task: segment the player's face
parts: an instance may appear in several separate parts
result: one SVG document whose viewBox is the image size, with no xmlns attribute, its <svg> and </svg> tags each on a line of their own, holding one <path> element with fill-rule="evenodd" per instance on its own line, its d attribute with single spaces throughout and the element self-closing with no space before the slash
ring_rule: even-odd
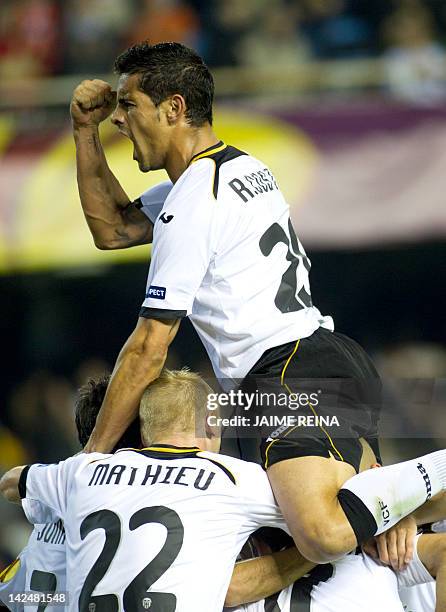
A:
<svg viewBox="0 0 446 612">
<path fill-rule="evenodd" d="M 135 74 L 131 75 L 122 74 L 119 80 L 117 94 L 117 106 L 112 116 L 112 121 L 118 128 L 120 132 L 131 140 L 134 148 L 133 159 L 137 161 L 141 171 L 145 172 L 164 168 L 169 135 L 169 126 L 162 109 L 162 105 L 156 107 L 149 96 L 139 90 L 139 75 Z"/>
</svg>

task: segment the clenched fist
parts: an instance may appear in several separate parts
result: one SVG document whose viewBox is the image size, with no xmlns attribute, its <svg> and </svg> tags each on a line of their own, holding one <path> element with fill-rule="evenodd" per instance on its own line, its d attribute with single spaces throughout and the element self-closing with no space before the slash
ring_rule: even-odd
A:
<svg viewBox="0 0 446 612">
<path fill-rule="evenodd" d="M 77 86 L 73 93 L 70 109 L 73 127 L 96 126 L 107 118 L 111 114 L 115 107 L 116 103 L 116 93 L 107 82 L 97 79 L 92 80 L 85 80 Z"/>
</svg>

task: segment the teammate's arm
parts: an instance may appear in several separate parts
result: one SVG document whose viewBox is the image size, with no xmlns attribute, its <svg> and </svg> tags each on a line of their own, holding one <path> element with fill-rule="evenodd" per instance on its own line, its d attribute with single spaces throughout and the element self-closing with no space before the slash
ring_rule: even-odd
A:
<svg viewBox="0 0 446 612">
<path fill-rule="evenodd" d="M 97 79 L 84 81 L 74 90 L 70 109 L 72 118 L 73 132 L 76 148 L 77 176 L 78 186 L 81 203 L 86 219 L 96 245 L 100 249 L 118 249 L 151 242 L 153 226 L 149 219 L 132 203 L 117 179 L 109 168 L 99 136 L 99 124 L 111 114 L 116 104 L 116 94 L 106 82 Z"/>
<path fill-rule="evenodd" d="M 176 334 L 181 320 L 167 320 L 147 319 L 140 316 L 136 327 L 119 354 L 102 406 L 97 418 L 95 427 L 85 448 L 84 452 L 109 452 L 120 438 L 122 434 L 137 415 L 140 399 L 146 387 L 158 377 L 165 363 L 169 346 Z"/>
<path fill-rule="evenodd" d="M 423 525 L 443 520 L 446 518 L 446 492 L 441 492 L 427 502 L 413 513 L 418 525 Z"/>
<path fill-rule="evenodd" d="M 13 468 L 3 475 L 3 476 L 0 480 L 0 491 L 7 500 L 14 503 L 21 503 L 21 497 L 19 491 L 19 485 L 20 477 L 25 467 L 26 466 L 18 466 Z"/>
<path fill-rule="evenodd" d="M 284 589 L 314 568 L 315 564 L 305 559 L 293 546 L 289 549 L 261 557 L 238 562 L 235 566 L 225 601 L 225 607 L 232 607 L 261 600 Z"/>
</svg>

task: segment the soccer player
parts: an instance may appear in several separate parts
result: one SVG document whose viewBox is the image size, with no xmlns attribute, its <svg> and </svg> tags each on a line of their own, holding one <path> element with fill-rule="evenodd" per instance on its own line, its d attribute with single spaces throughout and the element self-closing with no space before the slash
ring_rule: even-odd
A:
<svg viewBox="0 0 446 612">
<path fill-rule="evenodd" d="M 123 449 L 112 455 L 82 453 L 56 465 L 36 465 L 11 470 L 1 479 L 0 489 L 11 501 L 21 499 L 30 522 L 39 522 L 39 506 L 50 510 L 65 522 L 67 553 L 67 588 L 71 597 L 69 610 L 86 612 L 94 606 L 97 611 L 156 609 L 186 611 L 198 609 L 217 610 L 222 608 L 237 554 L 248 536 L 261 525 L 285 526 L 265 474 L 259 465 L 216 454 L 220 441 L 218 430 L 207 425 L 206 398 L 211 389 L 196 375 L 186 371 L 164 372 L 144 393 L 140 411 L 142 440 L 146 449 Z"/>
<path fill-rule="evenodd" d="M 423 600 L 414 594 L 429 588 L 435 594 L 435 576 L 437 580 L 438 599 L 436 608 L 434 595 L 422 605 L 411 605 L 404 609 L 410 612 L 442 612 L 446 605 L 446 539 L 444 534 L 417 535 L 415 542 L 414 558 L 403 571 L 397 571 L 376 562 L 364 553 L 352 554 L 330 564 L 318 566 L 310 571 L 306 577 L 288 584 L 273 595 L 271 587 L 285 577 L 275 567 L 269 564 L 270 574 L 262 576 L 262 557 L 237 564 L 233 578 L 234 599 L 228 602 L 239 605 L 234 612 L 253 612 L 307 610 L 314 612 L 347 612 L 384 610 L 388 612 L 403 612 L 400 594 L 403 590 L 407 599 L 412 591 L 418 604 Z M 262 555 L 278 550 L 286 535 L 277 537 L 275 529 L 263 528 L 251 538 Z M 273 558 L 280 553 L 273 552 Z M 266 591 L 272 595 L 263 596 Z"/>
<path fill-rule="evenodd" d="M 119 77 L 117 101 L 110 85 L 100 80 L 84 81 L 74 91 L 71 107 L 81 204 L 97 247 L 104 249 L 125 248 L 154 241 L 146 293 L 135 329 L 119 353 L 107 394 L 87 451 L 109 451 L 135 416 L 143 390 L 159 376 L 182 317 L 188 316 L 205 346 L 218 379 L 228 387 L 243 379 L 255 388 L 261 381 L 274 379 L 274 392 L 297 393 L 295 381 L 318 379 L 354 382 L 340 387 L 332 398 L 323 398 L 315 410 L 315 400 L 307 402 L 305 413 L 317 422 L 313 428 L 262 426 L 262 461 L 297 546 L 307 558 L 319 563 L 336 559 L 374 535 L 384 531 L 446 486 L 446 453 L 442 451 L 425 458 L 357 475 L 363 447 L 360 439 L 366 439 L 379 459 L 377 440 L 377 374 L 368 356 L 353 340 L 334 332 L 332 318 L 323 316 L 312 302 L 309 281 L 310 263 L 289 219 L 289 209 L 271 171 L 250 155 L 220 141 L 212 129 L 213 78 L 198 54 L 175 42 L 151 46 L 145 43 L 128 48 L 114 63 Z M 141 210 L 141 199 L 132 202 L 108 166 L 100 140 L 98 125 L 110 115 L 115 126 L 133 142 L 133 156 L 142 172 L 165 168 L 173 185 L 154 224 Z M 336 435 L 316 419 L 340 414 L 341 426 Z"/>
<path fill-rule="evenodd" d="M 46 512 L 42 506 L 33 509 L 33 502 L 27 501 L 26 504 L 31 505 L 28 509 L 30 515 L 38 513 L 41 521 L 49 521 L 35 524 L 27 545 L 13 562 L 0 573 L 0 601 L 13 612 L 19 612 L 24 609 L 22 598 L 24 593 L 41 592 L 52 594 L 56 593 L 61 594 L 66 590 L 66 563 L 65 530 L 61 519 L 51 522 L 54 517 L 52 512 Z M 104 376 L 96 380 L 92 379 L 80 389 L 75 402 L 75 419 L 80 444 L 83 449 L 92 431 L 109 382 L 109 376 Z M 139 419 L 136 419 L 129 427 L 119 441 L 115 449 L 129 447 L 140 448 L 141 442 Z M 28 601 L 26 608 L 29 612 L 39 611 L 41 607 Z"/>
<path fill-rule="evenodd" d="M 54 522 L 36 524 L 31 534 L 27 545 L 12 563 L 0 573 L 0 604 L 4 604 L 10 611 L 17 612 L 24 609 L 23 597 L 25 593 L 42 592 L 53 594 L 65 591 L 66 565 L 65 533 L 62 521 L 58 520 Z M 25 609 L 31 612 L 39 610 L 38 604 L 33 605 L 29 600 Z"/>
</svg>

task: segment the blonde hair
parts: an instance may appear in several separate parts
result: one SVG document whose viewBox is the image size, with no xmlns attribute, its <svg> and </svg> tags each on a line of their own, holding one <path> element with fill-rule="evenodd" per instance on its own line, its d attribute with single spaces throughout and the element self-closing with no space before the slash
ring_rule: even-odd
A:
<svg viewBox="0 0 446 612">
<path fill-rule="evenodd" d="M 159 436 L 174 433 L 194 433 L 202 435 L 206 416 L 208 394 L 213 391 L 199 375 L 184 368 L 180 370 L 172 370 L 164 369 L 158 378 L 145 389 L 140 404 L 140 418 L 142 439 L 146 445 L 154 442 Z"/>
</svg>

